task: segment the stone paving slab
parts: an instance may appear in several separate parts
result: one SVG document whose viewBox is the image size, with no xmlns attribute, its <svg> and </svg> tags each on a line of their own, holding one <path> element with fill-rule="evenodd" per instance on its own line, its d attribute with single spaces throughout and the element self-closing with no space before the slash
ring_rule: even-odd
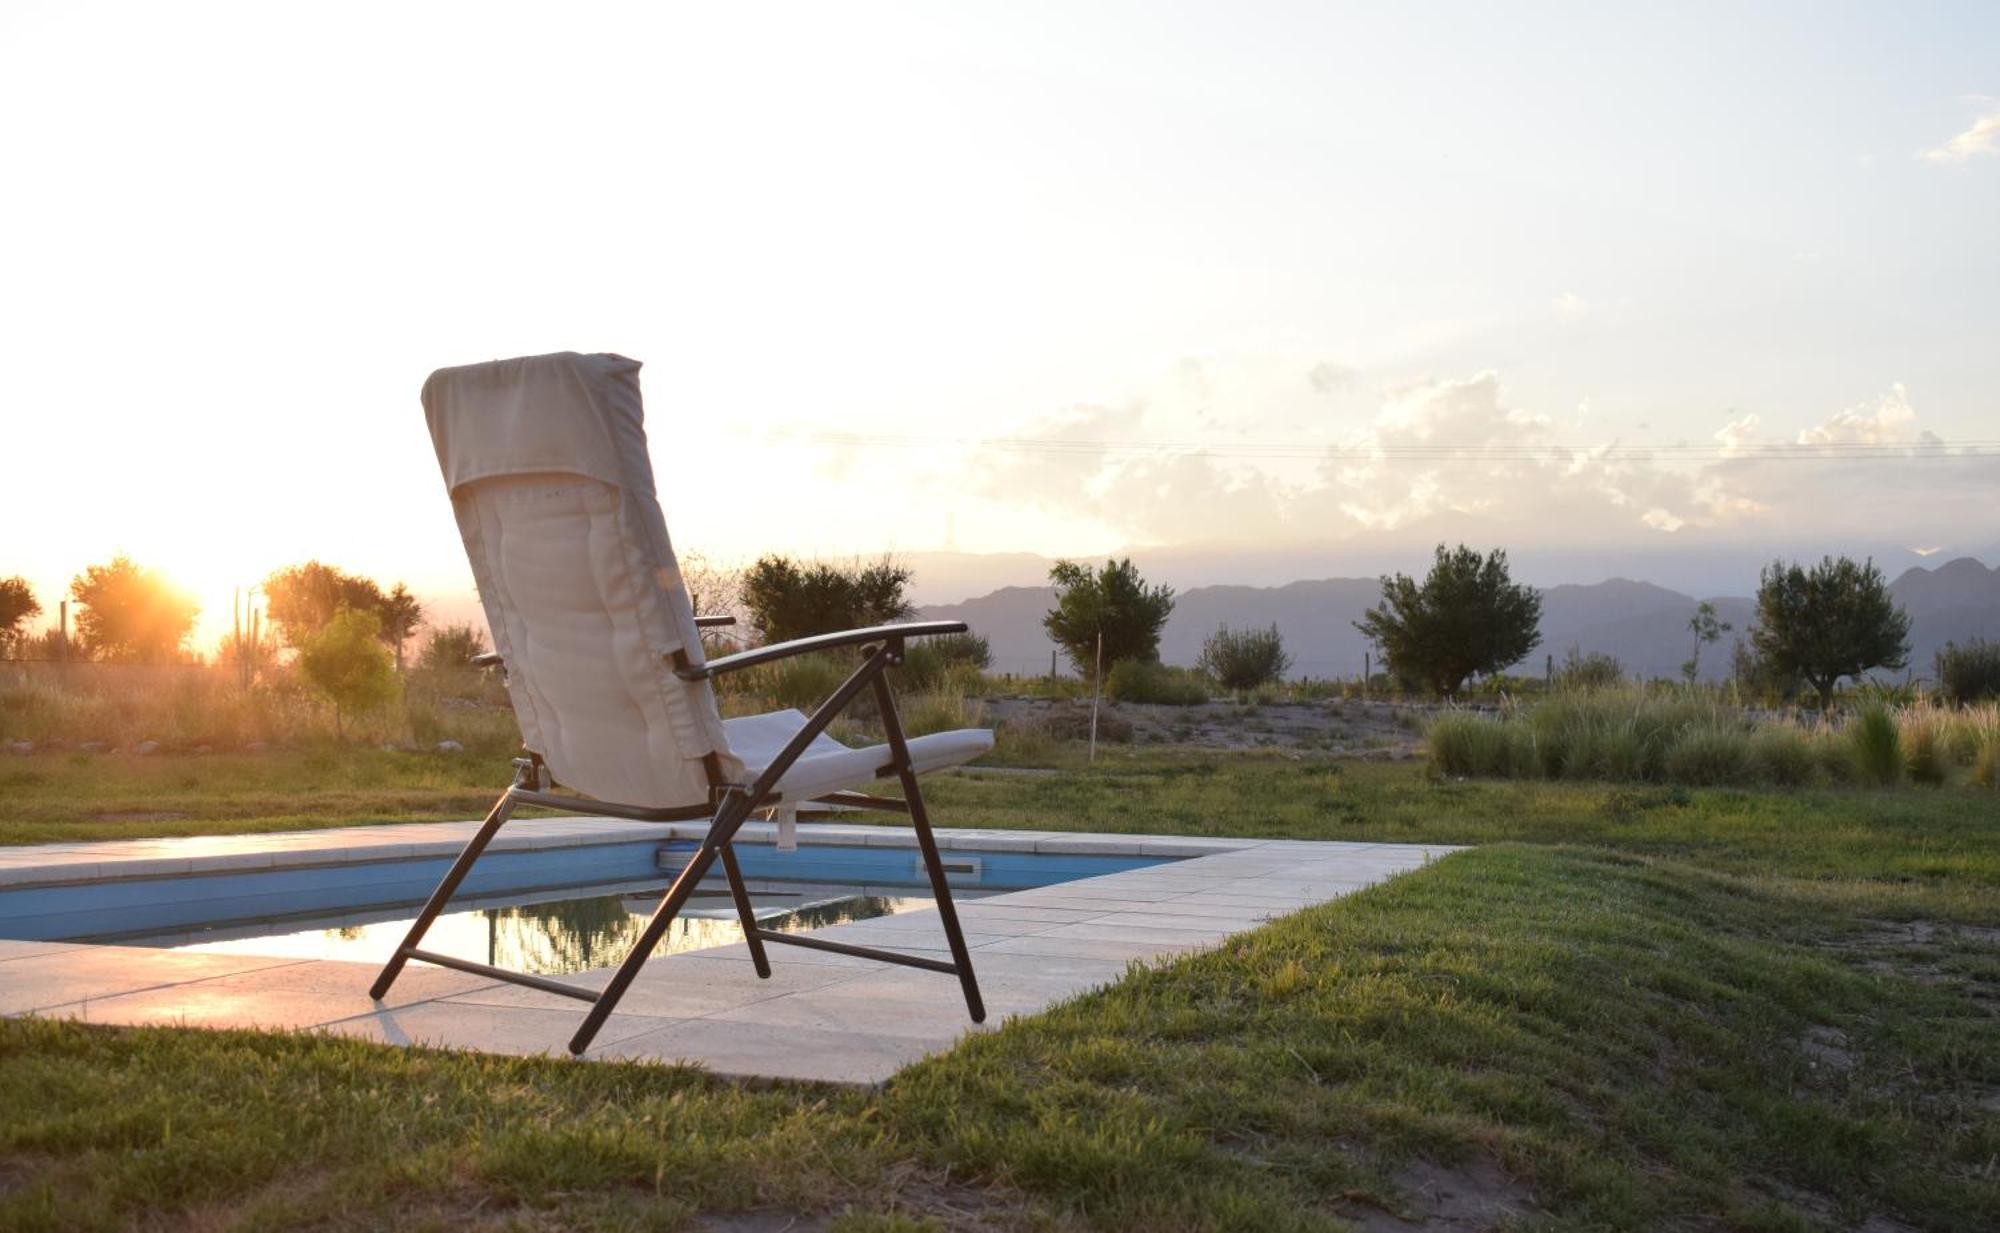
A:
<svg viewBox="0 0 2000 1233">
<path fill-rule="evenodd" d="M 405 823 L 231 836 L 199 836 L 0 847 L 0 886 L 12 886 L 345 862 L 361 862 L 456 854 L 478 829 L 478 821 L 436 823 Z M 1034 852 L 1188 858 L 1239 852 L 1269 842 L 1203 837 L 946 828 L 935 831 L 940 848 L 957 851 Z M 490 851 L 516 851 L 699 838 L 707 831 L 707 822 L 650 824 L 586 817 L 521 819 L 510 822 L 490 844 Z M 914 833 L 907 826 L 806 822 L 800 836 L 807 842 L 820 845 L 915 848 Z M 771 823 L 749 822 L 738 833 L 742 843 L 774 843 L 777 828 Z"/>
<path fill-rule="evenodd" d="M 989 1015 L 985 1025 L 971 1024 L 955 977 L 799 947 L 768 946 L 774 976 L 759 980 L 742 942 L 651 960 L 585 1058 L 694 1064 L 731 1077 L 877 1085 L 902 1067 L 959 1040 L 1114 982 L 1130 965 L 1206 950 L 1273 917 L 1358 890 L 1458 850 L 1445 846 L 965 830 L 939 832 L 942 847 L 964 850 L 1131 854 L 1180 858 L 1170 863 L 966 901 L 958 906 Z M 367 999 L 373 965 L 128 947 L 0 941 L 0 1014 L 32 1013 L 105 1023 L 310 1029 L 390 1044 L 454 1047 L 502 1054 L 563 1056 L 585 1003 L 414 962 L 382 1004 Z M 455 850 L 477 823 L 388 825 L 290 834 L 0 848 L 0 883 L 125 875 L 126 870 L 241 868 Z M 699 836 L 705 824 L 640 825 L 576 818 L 523 821 L 510 827 L 517 849 Z M 934 956 L 947 948 L 935 908 L 815 929 L 819 937 Z M 912 846 L 908 829 L 825 823 L 808 831 L 814 843 Z M 610 970 L 563 978 L 583 987 L 602 986 Z M 746 841 L 770 841 L 770 826 L 745 826 Z"/>
</svg>

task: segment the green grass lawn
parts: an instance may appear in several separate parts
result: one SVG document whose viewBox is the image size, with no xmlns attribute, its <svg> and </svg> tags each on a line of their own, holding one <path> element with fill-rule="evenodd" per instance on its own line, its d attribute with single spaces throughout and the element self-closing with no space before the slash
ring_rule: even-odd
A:
<svg viewBox="0 0 2000 1233">
<path fill-rule="evenodd" d="M 1800 794 L 1620 789 L 1594 785 L 1433 783 L 1419 766 L 1123 753 L 1095 769 L 1050 778 L 938 777 L 933 792 L 940 824 L 1470 842 L 1485 845 L 1373 890 L 1272 923 L 1214 953 L 1164 965 L 911 1068 L 877 1094 L 785 1085 L 755 1091 L 660 1067 L 511 1060 L 301 1037 L 0 1022 L 0 1228 L 214 1227 L 661 1228 L 881 1230 L 1019 1228 L 1308 1230 L 1403 1216 L 1441 1228 L 1487 1228 L 1509 1211 L 1523 1228 L 1976 1229 L 2000 1225 L 2000 797 L 1966 791 Z M 183 812 L 152 828 L 245 829 L 472 813 L 505 769 L 358 753 L 314 772 L 364 818 L 287 795 L 281 764 L 235 778 L 219 759 L 126 761 L 106 780 L 36 758 L 0 766 L 48 771 L 0 815 L 0 833 L 52 838 L 65 826 L 145 827 L 147 822 L 66 823 L 59 800 L 81 787 L 92 813 Z"/>
</svg>

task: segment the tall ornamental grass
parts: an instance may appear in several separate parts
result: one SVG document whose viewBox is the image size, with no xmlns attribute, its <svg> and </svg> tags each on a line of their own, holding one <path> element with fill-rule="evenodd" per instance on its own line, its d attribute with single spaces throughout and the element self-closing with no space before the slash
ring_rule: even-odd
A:
<svg viewBox="0 0 2000 1233">
<path fill-rule="evenodd" d="M 1427 734 L 1435 770 L 1449 776 L 1792 788 L 1818 785 L 1937 786 L 1954 783 L 2000 788 L 2000 705 L 1953 709 L 1924 704 L 1897 706 L 1872 703 L 1850 717 L 1802 722 L 1792 717 L 1761 714 L 1730 705 L 1717 695 L 1621 689 L 1568 692 L 1494 713 L 1449 710 L 1431 721 Z"/>
</svg>

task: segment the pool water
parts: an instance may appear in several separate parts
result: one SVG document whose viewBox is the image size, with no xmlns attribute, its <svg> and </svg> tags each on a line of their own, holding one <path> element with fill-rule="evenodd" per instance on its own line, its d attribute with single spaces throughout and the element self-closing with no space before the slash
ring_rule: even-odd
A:
<svg viewBox="0 0 2000 1233">
<path fill-rule="evenodd" d="M 569 974 L 618 964 L 637 940 L 665 889 L 662 883 L 640 883 L 569 897 L 471 907 L 439 915 L 422 943 L 424 949 L 505 968 L 543 975 Z M 302 926 L 300 921 L 229 926 L 127 939 L 127 943 L 188 951 L 384 963 L 400 945 L 416 915 L 413 907 L 351 914 Z M 752 903 L 760 926 L 777 931 L 796 932 L 934 906 L 931 898 L 882 893 L 878 888 L 798 885 L 780 890 L 753 890 Z M 701 890 L 673 923 L 656 956 L 740 942 L 744 935 L 728 891 Z"/>
</svg>

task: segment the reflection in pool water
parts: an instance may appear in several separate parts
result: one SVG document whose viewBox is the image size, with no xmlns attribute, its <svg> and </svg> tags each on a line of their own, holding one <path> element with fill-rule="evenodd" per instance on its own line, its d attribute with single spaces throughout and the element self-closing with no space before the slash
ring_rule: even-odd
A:
<svg viewBox="0 0 2000 1233">
<path fill-rule="evenodd" d="M 633 888 L 617 893 L 457 911 L 439 917 L 425 939 L 425 949 L 514 970 L 546 975 L 573 973 L 617 964 L 635 943 L 664 888 Z M 415 912 L 405 914 L 371 913 L 347 923 L 300 929 L 297 922 L 261 926 L 289 931 L 250 936 L 251 927 L 134 940 L 181 950 L 381 963 L 387 960 L 406 934 Z M 775 931 L 800 931 L 932 906 L 932 899 L 864 893 L 853 887 L 818 887 L 796 892 L 762 892 L 752 895 L 760 925 Z M 738 942 L 744 936 L 727 892 L 698 895 L 672 927 L 656 954 L 676 953 Z"/>
</svg>

